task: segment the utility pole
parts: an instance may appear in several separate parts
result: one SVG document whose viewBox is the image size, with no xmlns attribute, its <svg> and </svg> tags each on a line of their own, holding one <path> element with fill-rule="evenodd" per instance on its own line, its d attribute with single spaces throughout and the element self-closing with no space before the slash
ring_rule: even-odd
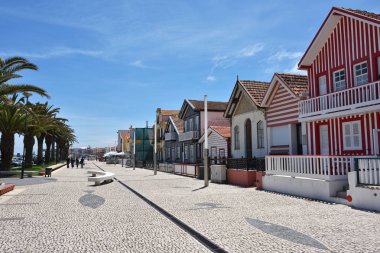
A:
<svg viewBox="0 0 380 253">
<path fill-rule="evenodd" d="M 204 187 L 208 187 L 209 183 L 208 172 L 208 141 L 207 128 L 208 124 L 207 105 L 207 95 L 205 95 L 204 98 L 204 134 L 205 138 L 204 145 L 204 153 L 203 151 L 204 159 Z"/>
<path fill-rule="evenodd" d="M 154 175 L 157 175 L 157 122 L 155 119 L 154 130 L 154 158 L 153 156 L 154 162 Z"/>
<path fill-rule="evenodd" d="M 133 153 L 133 170 L 135 170 L 136 157 L 134 156 L 136 156 L 135 151 L 136 153 L 136 128 L 134 131 L 134 138 Z"/>
</svg>

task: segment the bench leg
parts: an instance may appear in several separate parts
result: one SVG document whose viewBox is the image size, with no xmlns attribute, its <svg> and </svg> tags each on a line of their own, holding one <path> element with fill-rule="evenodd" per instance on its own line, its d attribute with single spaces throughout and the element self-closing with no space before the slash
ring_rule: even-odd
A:
<svg viewBox="0 0 380 253">
<path fill-rule="evenodd" d="M 100 185 L 100 181 L 95 181 L 95 186 L 99 186 Z"/>
</svg>

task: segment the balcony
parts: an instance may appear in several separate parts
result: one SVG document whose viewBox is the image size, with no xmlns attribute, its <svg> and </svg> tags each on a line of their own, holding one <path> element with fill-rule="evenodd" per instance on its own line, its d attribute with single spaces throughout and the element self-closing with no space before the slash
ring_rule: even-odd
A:
<svg viewBox="0 0 380 253">
<path fill-rule="evenodd" d="M 199 131 L 189 131 L 187 132 L 186 132 L 179 134 L 179 141 L 181 142 L 191 140 L 195 140 L 199 139 Z"/>
<path fill-rule="evenodd" d="M 178 133 L 172 132 L 168 133 L 165 133 L 165 141 L 173 141 L 177 140 L 178 135 L 176 134 Z"/>
<path fill-rule="evenodd" d="M 349 112 L 350 110 L 373 105 L 380 104 L 380 81 L 371 83 L 351 88 L 336 92 L 313 98 L 302 101 L 299 102 L 299 116 L 300 120 L 310 117 L 327 114 L 346 110 Z"/>
</svg>

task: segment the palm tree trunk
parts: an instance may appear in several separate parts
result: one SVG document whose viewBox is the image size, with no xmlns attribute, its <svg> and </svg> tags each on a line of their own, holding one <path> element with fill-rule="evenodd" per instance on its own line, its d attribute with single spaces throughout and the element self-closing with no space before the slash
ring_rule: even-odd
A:
<svg viewBox="0 0 380 253">
<path fill-rule="evenodd" d="M 37 157 L 37 164 L 39 164 L 39 165 L 43 163 L 43 143 L 45 136 L 45 134 L 42 134 L 37 137 L 38 148 Z"/>
<path fill-rule="evenodd" d="M 50 157 L 51 162 L 54 162 L 55 160 L 55 144 L 56 144 L 54 140 L 55 139 L 53 139 L 51 147 L 51 159 Z"/>
<path fill-rule="evenodd" d="M 33 163 L 33 147 L 35 143 L 35 141 L 34 136 L 29 134 L 25 134 L 24 138 L 25 154 L 25 168 L 31 168 Z"/>
<path fill-rule="evenodd" d="M 46 147 L 45 154 L 45 163 L 49 163 L 50 161 L 50 156 L 51 158 L 50 154 L 51 150 L 52 138 L 50 135 L 46 135 L 45 140 Z"/>
<path fill-rule="evenodd" d="M 0 144 L 1 156 L 1 170 L 8 170 L 11 168 L 11 164 L 14 153 L 14 133 L 2 133 L 1 138 Z"/>
<path fill-rule="evenodd" d="M 60 149 L 57 141 L 56 143 L 55 157 L 55 161 L 58 162 L 60 160 L 59 157 L 59 151 Z"/>
</svg>

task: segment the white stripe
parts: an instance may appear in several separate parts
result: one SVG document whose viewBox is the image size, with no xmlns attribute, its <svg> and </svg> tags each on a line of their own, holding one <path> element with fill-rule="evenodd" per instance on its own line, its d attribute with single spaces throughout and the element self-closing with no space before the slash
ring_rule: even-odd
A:
<svg viewBox="0 0 380 253">
<path fill-rule="evenodd" d="M 273 112 L 268 110 L 267 112 L 268 118 L 276 115 L 284 114 L 284 113 L 297 111 L 298 113 L 298 108 L 290 108 L 292 109 L 277 111 L 278 112 Z"/>
<path fill-rule="evenodd" d="M 296 119 L 298 119 L 298 112 L 293 112 L 295 113 L 284 115 L 274 117 L 268 116 L 268 120 L 267 118 L 268 121 L 272 121 L 274 120 L 286 118 L 290 117 L 294 118 L 293 117 Z"/>
<path fill-rule="evenodd" d="M 294 104 L 297 104 L 298 100 L 296 99 L 289 99 L 284 101 L 271 104 L 271 107 L 282 105 L 290 102 L 294 102 Z"/>
<path fill-rule="evenodd" d="M 332 125 L 331 121 L 332 122 L 330 118 L 329 121 L 328 127 L 330 131 L 329 130 L 330 134 L 330 145 L 329 143 L 330 149 L 329 147 L 330 154 L 334 154 L 334 150 L 330 150 L 332 149 L 333 137 Z"/>
<path fill-rule="evenodd" d="M 283 114 L 284 111 L 281 107 L 279 108 L 271 108 L 266 111 L 268 116 L 268 114 L 274 114 L 280 112 L 282 112 Z M 292 104 L 294 105 L 290 105 L 285 108 L 287 108 L 295 106 L 295 108 L 288 109 L 288 111 L 293 110 L 297 110 L 298 112 L 298 108 L 297 104 Z"/>
<path fill-rule="evenodd" d="M 285 125 L 290 124 L 290 123 L 295 121 L 295 119 L 288 119 L 286 120 L 279 120 L 268 123 L 268 127 L 269 125 L 270 127 L 274 125 L 280 125 L 278 124 L 282 125 Z"/>
</svg>

